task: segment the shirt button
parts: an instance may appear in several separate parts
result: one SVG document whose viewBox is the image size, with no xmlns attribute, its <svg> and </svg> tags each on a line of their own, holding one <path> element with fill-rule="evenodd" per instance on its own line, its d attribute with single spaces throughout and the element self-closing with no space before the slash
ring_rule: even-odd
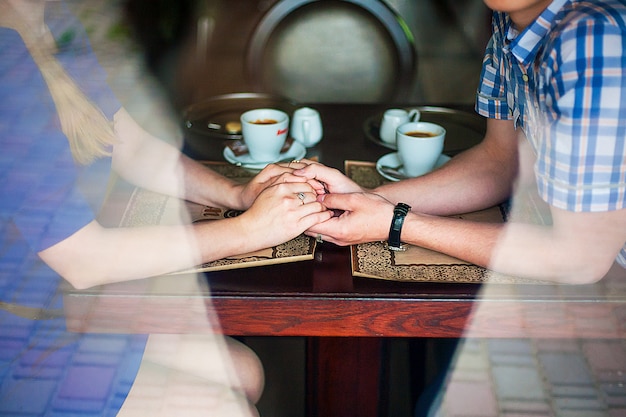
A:
<svg viewBox="0 0 626 417">
<path fill-rule="evenodd" d="M 522 78 L 524 82 L 528 82 L 529 78 L 527 74 L 523 74 L 522 77 Z"/>
</svg>

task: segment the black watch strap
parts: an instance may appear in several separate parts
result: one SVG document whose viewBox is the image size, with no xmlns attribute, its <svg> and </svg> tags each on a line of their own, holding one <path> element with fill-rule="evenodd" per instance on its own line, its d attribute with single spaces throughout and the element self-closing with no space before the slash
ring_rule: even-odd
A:
<svg viewBox="0 0 626 417">
<path fill-rule="evenodd" d="M 398 203 L 395 207 L 393 213 L 393 218 L 391 223 L 387 245 L 388 249 L 396 251 L 404 251 L 405 249 L 401 242 L 401 232 L 405 217 L 411 209 L 411 207 L 404 203 Z"/>
</svg>

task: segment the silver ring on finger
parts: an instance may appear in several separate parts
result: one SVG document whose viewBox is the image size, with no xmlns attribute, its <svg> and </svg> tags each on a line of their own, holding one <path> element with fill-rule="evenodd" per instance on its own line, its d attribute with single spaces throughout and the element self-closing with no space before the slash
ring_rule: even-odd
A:
<svg viewBox="0 0 626 417">
<path fill-rule="evenodd" d="M 323 243 L 323 236 L 321 234 L 317 234 L 316 238 L 316 242 L 319 243 Z"/>
<path fill-rule="evenodd" d="M 299 192 L 297 195 L 297 196 L 301 201 L 304 206 L 305 203 L 304 201 L 306 197 L 304 193 L 303 192 Z"/>
</svg>

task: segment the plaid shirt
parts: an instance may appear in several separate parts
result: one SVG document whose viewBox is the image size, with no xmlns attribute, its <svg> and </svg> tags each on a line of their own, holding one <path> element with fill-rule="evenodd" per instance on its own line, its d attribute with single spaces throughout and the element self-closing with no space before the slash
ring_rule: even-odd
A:
<svg viewBox="0 0 626 417">
<path fill-rule="evenodd" d="M 493 13 L 493 35 L 486 50 L 476 102 L 476 111 L 485 117 L 511 120 L 524 131 L 536 154 L 535 172 L 539 194 L 551 206 L 572 211 L 602 212 L 626 208 L 626 43 L 626 0 L 589 1 L 579 0 L 555 0 L 538 18 L 520 34 L 505 13 Z M 626 265 L 626 243 L 618 259 L 622 265 Z"/>
</svg>

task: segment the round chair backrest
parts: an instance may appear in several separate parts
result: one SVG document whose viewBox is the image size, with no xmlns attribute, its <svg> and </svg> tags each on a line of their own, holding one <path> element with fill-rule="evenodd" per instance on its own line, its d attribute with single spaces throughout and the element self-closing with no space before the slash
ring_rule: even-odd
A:
<svg viewBox="0 0 626 417">
<path fill-rule="evenodd" d="M 415 76 L 416 56 L 412 36 L 400 17 L 382 1 L 362 0 L 284 0 L 278 2 L 262 19 L 252 37 L 247 54 L 247 72 L 256 91 L 276 94 L 301 102 L 365 102 L 400 101 L 408 93 Z"/>
</svg>

